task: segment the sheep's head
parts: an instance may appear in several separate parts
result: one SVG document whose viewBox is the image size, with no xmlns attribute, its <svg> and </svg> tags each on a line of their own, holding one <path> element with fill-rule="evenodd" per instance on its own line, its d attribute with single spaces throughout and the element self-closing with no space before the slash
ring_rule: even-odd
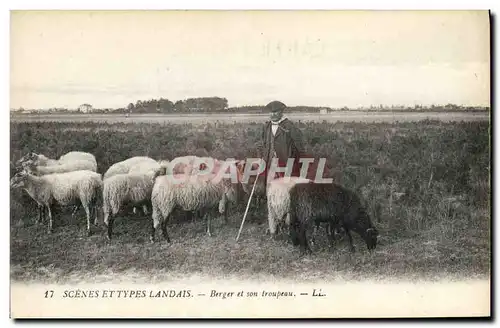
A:
<svg viewBox="0 0 500 328">
<path fill-rule="evenodd" d="M 17 168 L 22 168 L 24 163 L 30 161 L 36 161 L 38 158 L 38 154 L 37 154 L 33 152 L 29 152 L 18 160 L 16 163 Z"/>
<path fill-rule="evenodd" d="M 10 183 L 10 187 L 13 188 L 20 188 L 24 187 L 26 179 L 28 175 L 28 173 L 24 170 L 17 173 L 11 178 Z"/>
<path fill-rule="evenodd" d="M 358 214 L 351 216 L 354 217 L 355 225 L 353 229 L 362 237 L 366 244 L 368 249 L 371 250 L 376 249 L 379 232 L 373 225 L 370 218 L 369 214 L 362 208 L 354 209 L 351 213 L 356 213 Z"/>
<path fill-rule="evenodd" d="M 26 173 L 30 173 L 33 174 L 36 170 L 37 165 L 35 160 L 27 160 L 29 161 L 25 161 L 22 165 L 22 170 L 26 172 Z"/>
<path fill-rule="evenodd" d="M 257 178 L 256 173 L 260 174 L 263 170 L 259 167 L 259 162 L 252 161 L 250 166 L 249 164 L 247 168 L 248 163 L 244 160 L 239 160 L 235 162 L 238 175 L 238 178 L 241 184 L 243 190 L 246 194 L 250 194 L 252 188 L 254 183 Z M 248 178 L 245 177 L 245 173 L 248 174 Z M 264 181 L 261 177 L 259 182 Z M 263 165 L 262 162 L 260 165 Z M 245 182 L 245 178 L 247 178 L 246 180 Z"/>
</svg>

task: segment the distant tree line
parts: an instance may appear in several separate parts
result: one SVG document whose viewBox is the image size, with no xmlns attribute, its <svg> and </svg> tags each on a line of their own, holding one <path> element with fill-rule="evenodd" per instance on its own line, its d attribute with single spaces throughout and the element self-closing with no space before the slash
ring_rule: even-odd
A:
<svg viewBox="0 0 500 328">
<path fill-rule="evenodd" d="M 163 98 L 147 100 L 148 101 L 137 100 L 136 103 L 129 103 L 126 108 L 120 108 L 116 110 L 128 113 L 163 113 L 186 112 L 223 112 L 228 110 L 228 101 L 226 98 L 216 97 L 201 97 L 199 98 L 189 98 L 185 100 L 179 100 L 174 103 L 168 99 Z"/>
<path fill-rule="evenodd" d="M 246 106 L 228 107 L 228 99 L 220 97 L 199 97 L 197 98 L 190 98 L 174 102 L 165 98 L 146 100 L 138 100 L 134 103 L 130 103 L 126 106 L 118 108 L 94 108 L 89 104 L 82 104 L 76 110 L 72 110 L 65 108 L 51 108 L 42 112 L 47 113 L 109 113 L 132 114 L 141 114 L 154 113 L 158 114 L 183 113 L 266 113 L 265 106 Z M 434 105 L 429 106 L 417 105 L 413 106 L 393 105 L 389 106 L 379 105 L 372 105 L 368 107 L 352 107 L 298 106 L 289 106 L 289 112 L 300 112 L 315 113 L 345 111 L 385 111 L 389 112 L 402 111 L 435 112 L 474 111 L 487 111 L 490 107 L 468 106 L 464 106 L 452 104 Z M 10 111 L 18 113 L 24 113 L 37 112 L 37 110 L 20 109 Z"/>
</svg>

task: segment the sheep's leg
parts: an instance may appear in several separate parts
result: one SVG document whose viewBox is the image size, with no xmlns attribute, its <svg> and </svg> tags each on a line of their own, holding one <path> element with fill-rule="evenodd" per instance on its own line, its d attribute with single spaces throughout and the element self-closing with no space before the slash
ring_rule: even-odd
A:
<svg viewBox="0 0 500 328">
<path fill-rule="evenodd" d="M 330 247 L 332 247 L 334 246 L 336 241 L 334 237 L 334 224 L 330 222 L 329 221 L 326 227 L 326 232 L 330 243 Z"/>
<path fill-rule="evenodd" d="M 268 222 L 268 226 L 266 229 L 265 233 L 266 235 L 270 234 L 272 238 L 273 237 L 271 231 L 273 227 L 274 226 L 275 226 L 274 220 L 275 222 L 275 214 L 273 209 L 268 205 L 267 210 Z M 274 232 L 276 233 L 276 229 Z"/>
<path fill-rule="evenodd" d="M 299 245 L 300 241 L 298 232 L 300 224 L 296 212 L 292 209 L 287 215 L 289 230 L 289 234 L 292 244 L 295 246 Z"/>
<path fill-rule="evenodd" d="M 211 231 L 211 217 L 210 213 L 208 213 L 206 214 L 207 218 L 207 234 L 210 238 L 212 236 Z"/>
<path fill-rule="evenodd" d="M 168 208 L 162 213 L 161 209 L 154 203 L 152 205 L 152 222 L 150 230 L 150 242 L 153 243 L 155 242 L 155 237 L 157 228 L 161 225 L 162 231 L 163 229 L 163 222 L 168 222 L 168 218 L 174 208 L 170 206 L 169 208 Z M 163 236 L 166 237 L 167 240 L 170 244 L 170 240 L 167 232 L 167 234 Z M 165 233 L 166 231 L 166 224 L 165 226 Z"/>
<path fill-rule="evenodd" d="M 266 228 L 266 235 L 270 234 L 270 238 L 275 239 L 277 234 L 277 222 L 276 215 L 273 209 L 269 208 L 268 209 L 268 228 Z"/>
<path fill-rule="evenodd" d="M 224 219 L 225 224 L 227 225 L 229 224 L 228 217 L 228 208 L 226 204 L 223 209 L 223 213 Z"/>
<path fill-rule="evenodd" d="M 87 236 L 91 236 L 90 221 L 91 223 L 91 210 L 89 206 L 90 205 L 85 205 L 84 208 L 86 213 L 87 221 L 87 229 L 86 227 L 87 232 Z"/>
<path fill-rule="evenodd" d="M 155 242 L 155 238 L 156 230 L 155 221 L 153 220 L 151 225 L 150 232 L 150 242 L 153 243 Z"/>
<path fill-rule="evenodd" d="M 38 219 L 36 220 L 36 224 L 44 224 L 46 220 L 46 209 L 44 205 L 38 205 Z"/>
<path fill-rule="evenodd" d="M 171 243 L 171 241 L 168 234 L 167 229 L 167 220 L 164 220 L 161 224 L 162 234 L 163 238 L 168 242 L 166 243 Z"/>
<path fill-rule="evenodd" d="M 329 222 L 327 226 L 327 233 L 329 241 L 329 244 L 330 250 L 333 250 L 338 241 L 337 238 L 337 234 L 338 236 L 337 230 L 339 226 L 339 225 L 338 221 L 337 223 Z"/>
<path fill-rule="evenodd" d="M 223 217 L 224 215 L 224 221 L 227 226 L 229 224 L 227 210 L 227 206 L 224 210 Z"/>
<path fill-rule="evenodd" d="M 292 242 L 293 245 L 295 246 L 299 245 L 300 242 L 298 234 L 298 228 L 299 230 L 298 224 L 294 223 L 289 226 L 290 236 L 290 238 Z"/>
<path fill-rule="evenodd" d="M 43 225 L 44 217 L 43 219 L 44 214 L 44 210 L 45 210 L 43 205 L 38 205 L 38 220 L 36 220 L 37 225 L 38 224 L 42 223 Z"/>
<path fill-rule="evenodd" d="M 320 228 L 320 223 L 319 221 L 315 221 L 314 224 L 313 233 L 311 237 L 311 242 L 310 240 L 311 245 L 314 245 L 315 243 L 316 236 Z"/>
<path fill-rule="evenodd" d="M 353 244 L 353 240 L 349 229 L 345 228 L 345 231 L 348 237 L 350 246 L 350 250 L 351 252 L 355 252 L 355 248 Z"/>
<path fill-rule="evenodd" d="M 93 206 L 94 216 L 94 225 L 97 226 L 98 226 L 98 208 L 97 206 Z"/>
<path fill-rule="evenodd" d="M 224 195 L 220 201 L 219 204 L 219 213 L 223 214 L 225 223 L 227 226 L 228 222 L 227 213 L 228 206 L 227 202 L 228 203 L 227 197 Z"/>
<path fill-rule="evenodd" d="M 299 236 L 298 236 L 301 248 L 301 251 L 303 254 L 308 253 L 312 253 L 312 252 L 308 244 L 306 234 L 307 227 L 306 224 L 301 224 L 299 227 Z"/>
<path fill-rule="evenodd" d="M 80 206 L 77 205 L 73 206 L 73 210 L 71 215 L 73 216 L 71 217 L 74 217 L 79 209 L 79 207 Z"/>
<path fill-rule="evenodd" d="M 53 225 L 52 210 L 50 204 L 48 207 L 47 205 L 49 219 L 48 226 L 48 234 L 51 234 L 53 231 Z"/>
<path fill-rule="evenodd" d="M 107 236 L 108 240 L 111 240 L 112 238 L 112 233 L 114 221 L 114 218 L 112 217 L 110 217 L 108 221 L 107 228 Z"/>
<path fill-rule="evenodd" d="M 103 221 L 104 223 L 107 227 L 107 239 L 110 240 L 111 240 L 112 236 L 112 231 L 113 219 L 110 214 L 109 209 L 108 211 L 107 207 L 103 207 Z"/>
</svg>

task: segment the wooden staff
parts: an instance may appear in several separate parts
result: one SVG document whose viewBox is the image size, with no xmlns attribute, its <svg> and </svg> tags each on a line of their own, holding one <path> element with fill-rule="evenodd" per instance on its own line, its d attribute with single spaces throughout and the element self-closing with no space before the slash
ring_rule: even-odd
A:
<svg viewBox="0 0 500 328">
<path fill-rule="evenodd" d="M 259 176 L 258 174 L 254 182 L 251 192 L 246 208 L 242 221 L 240 227 L 238 234 L 236 238 L 236 242 L 238 241 L 244 224 L 249 208 L 252 197 L 255 189 L 256 183 L 259 178 Z"/>
</svg>

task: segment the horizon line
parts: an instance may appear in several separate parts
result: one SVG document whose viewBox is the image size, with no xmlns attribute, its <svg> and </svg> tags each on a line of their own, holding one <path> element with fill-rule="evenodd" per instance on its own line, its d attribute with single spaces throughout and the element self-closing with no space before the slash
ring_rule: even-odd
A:
<svg viewBox="0 0 500 328">
<path fill-rule="evenodd" d="M 352 109 L 413 109 L 418 106 L 422 108 L 443 107 L 450 105 L 455 107 L 472 108 L 491 108 L 491 104 L 478 104 L 470 105 L 453 103 L 439 104 L 433 103 L 435 104 L 376 104 L 357 106 L 329 106 L 307 105 L 287 105 L 287 108 L 307 107 L 321 109 L 344 109 L 342 108 Z M 10 108 L 10 111 L 20 111 L 21 107 L 23 110 L 40 111 L 48 111 L 52 109 L 64 109 L 70 111 L 78 111 L 80 106 L 85 104 L 82 104 L 77 107 L 58 106 L 35 108 L 29 108 L 22 106 L 15 108 Z M 265 107 L 265 104 L 257 105 L 254 104 L 250 105 L 228 106 L 226 110 L 232 108 L 257 107 Z M 128 106 L 116 107 L 92 107 L 93 110 L 97 110 L 112 109 L 110 110 L 126 109 Z"/>
</svg>

